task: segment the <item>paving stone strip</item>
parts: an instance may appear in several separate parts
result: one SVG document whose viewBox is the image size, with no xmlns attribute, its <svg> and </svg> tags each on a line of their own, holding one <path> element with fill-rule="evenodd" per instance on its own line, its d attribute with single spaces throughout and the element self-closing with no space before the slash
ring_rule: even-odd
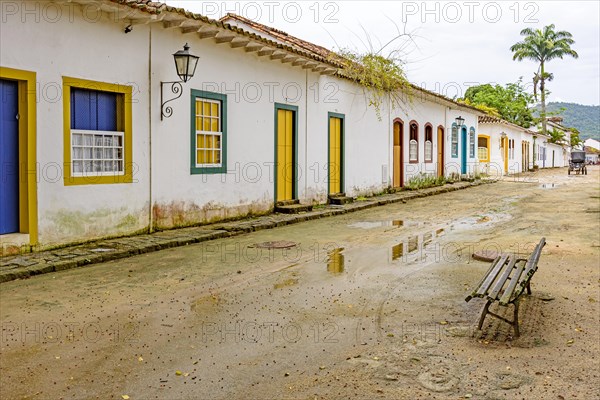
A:
<svg viewBox="0 0 600 400">
<path fill-rule="evenodd" d="M 99 240 L 80 245 L 18 255 L 1 256 L 0 261 L 0 283 L 21 279 L 25 279 L 36 275 L 76 268 L 160 250 L 249 233 L 256 231 L 353 212 L 388 204 L 406 201 L 495 182 L 491 180 L 471 182 L 460 182 L 437 187 L 382 195 L 342 205 L 320 207 L 310 212 L 299 214 L 271 214 L 260 217 L 193 227 L 175 229 L 153 233 L 113 239 Z"/>
</svg>

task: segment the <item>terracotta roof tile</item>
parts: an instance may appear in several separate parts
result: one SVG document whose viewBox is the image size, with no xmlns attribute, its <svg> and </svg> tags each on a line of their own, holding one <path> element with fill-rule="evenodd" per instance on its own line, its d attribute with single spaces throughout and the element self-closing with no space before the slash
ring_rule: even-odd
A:
<svg viewBox="0 0 600 400">
<path fill-rule="evenodd" d="M 160 14 L 164 12 L 170 12 L 177 13 L 190 19 L 199 20 L 236 33 L 249 37 L 254 40 L 265 43 L 267 45 L 297 54 L 331 66 L 338 69 L 338 76 L 345 78 L 339 71 L 343 66 L 343 58 L 336 53 L 323 47 L 288 34 L 282 31 L 250 20 L 234 14 L 228 14 L 220 20 L 215 20 L 205 16 L 159 2 L 148 0 L 103 0 L 123 5 L 152 14 Z M 481 110 L 469 105 L 459 103 L 448 97 L 420 87 L 411 83 L 412 89 L 421 93 L 469 110 L 477 115 L 483 114 Z M 284 44 L 282 44 L 225 22 L 228 19 L 234 19 L 247 24 L 256 30 L 270 35 Z"/>
<path fill-rule="evenodd" d="M 325 58 L 331 57 L 334 53 L 330 50 L 321 46 L 296 37 L 276 28 L 270 27 L 233 13 L 229 13 L 220 19 L 221 22 L 226 22 L 232 20 L 241 22 L 249 26 L 254 29 L 269 35 L 275 38 L 306 50 Z"/>
</svg>

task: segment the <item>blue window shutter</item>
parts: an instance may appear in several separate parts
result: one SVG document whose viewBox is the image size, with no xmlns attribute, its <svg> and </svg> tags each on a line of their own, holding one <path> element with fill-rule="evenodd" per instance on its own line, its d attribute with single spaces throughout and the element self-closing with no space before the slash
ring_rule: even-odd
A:
<svg viewBox="0 0 600 400">
<path fill-rule="evenodd" d="M 92 123 L 91 107 L 90 102 L 91 104 L 90 98 L 91 92 L 87 90 L 72 89 L 71 94 L 71 129 L 95 130 L 95 123 Z"/>
<path fill-rule="evenodd" d="M 116 95 L 113 93 L 101 92 L 97 92 L 97 122 L 98 120 L 97 128 L 98 130 L 111 131 L 117 131 L 117 120 L 116 111 L 117 107 L 116 102 Z"/>
<path fill-rule="evenodd" d="M 117 131 L 117 102 L 115 93 L 95 91 L 75 88 L 71 89 L 71 129 L 94 130 Z"/>
</svg>

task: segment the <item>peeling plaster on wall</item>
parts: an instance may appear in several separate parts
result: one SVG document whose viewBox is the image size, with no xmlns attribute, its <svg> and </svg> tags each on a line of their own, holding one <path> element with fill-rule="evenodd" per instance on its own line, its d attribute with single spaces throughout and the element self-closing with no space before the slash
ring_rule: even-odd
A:
<svg viewBox="0 0 600 400">
<path fill-rule="evenodd" d="M 72 242 L 78 242 L 110 236 L 119 236 L 134 233 L 147 228 L 147 219 L 148 211 L 147 207 L 139 210 L 131 210 L 124 206 L 119 208 L 103 208 L 88 213 L 80 211 L 70 211 L 64 208 L 48 214 L 47 218 L 41 226 L 40 235 L 40 243 L 49 246 Z"/>
<path fill-rule="evenodd" d="M 155 229 L 166 229 L 217 222 L 219 221 L 269 213 L 273 210 L 273 201 L 262 201 L 255 201 L 248 204 L 243 204 L 236 206 L 228 206 L 214 202 L 210 202 L 202 206 L 193 203 L 181 201 L 174 201 L 167 203 L 155 203 L 152 210 Z"/>
</svg>

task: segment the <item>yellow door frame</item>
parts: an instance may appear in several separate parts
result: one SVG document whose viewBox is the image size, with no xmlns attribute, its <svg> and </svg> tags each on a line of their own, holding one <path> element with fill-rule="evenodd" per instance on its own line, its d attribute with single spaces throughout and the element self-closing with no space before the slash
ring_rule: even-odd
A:
<svg viewBox="0 0 600 400">
<path fill-rule="evenodd" d="M 437 147 L 438 151 L 437 160 L 438 165 L 437 167 L 438 173 L 438 177 L 443 177 L 445 172 L 444 169 L 445 163 L 444 156 L 445 148 L 444 137 L 445 131 L 443 126 L 439 125 L 437 129 Z"/>
<path fill-rule="evenodd" d="M 404 176 L 403 165 L 403 146 L 404 122 L 400 118 L 396 118 L 393 122 L 393 163 L 392 186 L 396 188 L 402 187 L 404 182 L 403 181 Z"/>
<path fill-rule="evenodd" d="M 29 244 L 33 246 L 38 242 L 37 195 L 37 174 L 36 141 L 37 120 L 36 111 L 37 100 L 36 95 L 36 73 L 34 72 L 4 67 L 0 67 L 0 79 L 13 80 L 18 82 L 19 141 L 19 176 L 19 225 L 20 233 L 29 234 Z"/>
<path fill-rule="evenodd" d="M 328 129 L 328 194 L 331 195 L 344 192 L 344 186 L 343 184 L 344 178 L 343 174 L 344 170 L 344 127 L 345 117 L 343 114 L 328 112 L 328 119 L 329 124 Z"/>
<path fill-rule="evenodd" d="M 275 133 L 275 143 L 274 153 L 275 165 L 274 172 L 275 190 L 274 197 L 275 203 L 281 201 L 292 200 L 296 198 L 297 194 L 297 157 L 298 107 L 279 103 L 275 103 L 274 129 Z M 280 165 L 279 161 L 280 155 L 280 151 L 285 151 L 290 153 L 285 156 L 286 161 L 289 159 L 291 163 L 285 162 L 290 165 Z M 290 182 L 287 179 L 290 174 L 286 169 L 292 167 Z M 284 112 L 281 115 L 285 115 L 285 119 L 280 118 L 280 110 Z M 280 135 L 283 128 L 285 137 Z M 291 137 L 286 136 L 288 131 Z"/>
</svg>

